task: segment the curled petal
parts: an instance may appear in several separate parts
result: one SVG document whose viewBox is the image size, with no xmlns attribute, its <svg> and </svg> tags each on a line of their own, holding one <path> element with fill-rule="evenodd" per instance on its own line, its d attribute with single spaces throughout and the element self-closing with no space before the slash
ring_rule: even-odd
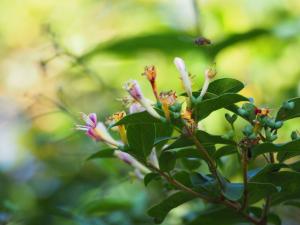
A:
<svg viewBox="0 0 300 225">
<path fill-rule="evenodd" d="M 95 128 L 97 123 L 97 121 L 96 114 L 94 113 L 92 113 L 88 115 L 84 113 L 80 113 L 80 115 L 82 119 L 86 124 L 86 126 Z"/>
</svg>

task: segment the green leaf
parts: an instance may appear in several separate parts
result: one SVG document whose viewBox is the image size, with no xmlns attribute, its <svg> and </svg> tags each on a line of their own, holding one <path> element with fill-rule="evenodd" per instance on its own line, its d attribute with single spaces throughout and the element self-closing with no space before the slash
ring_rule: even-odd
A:
<svg viewBox="0 0 300 225">
<path fill-rule="evenodd" d="M 300 161 L 298 161 L 287 165 L 288 167 L 295 171 L 300 172 Z"/>
<path fill-rule="evenodd" d="M 241 183 L 233 183 L 225 182 L 224 188 L 224 192 L 223 193 L 226 198 L 232 201 L 236 201 L 240 199 L 241 199 L 242 195 L 243 195 L 244 185 Z"/>
<path fill-rule="evenodd" d="M 274 225 L 281 225 L 282 223 L 280 218 L 277 214 L 273 213 L 269 213 L 268 218 L 267 218 L 269 223 L 273 224 Z"/>
<path fill-rule="evenodd" d="M 217 94 L 215 95 L 220 95 L 228 93 L 237 93 L 244 88 L 244 84 L 238 80 L 230 78 L 220 78 L 222 79 L 217 79 L 213 81 L 210 83 L 207 91 L 210 93 Z M 201 90 L 200 90 L 198 95 L 197 96 L 200 94 Z"/>
<path fill-rule="evenodd" d="M 202 173 L 200 173 L 195 172 L 190 174 L 192 184 L 195 191 L 208 195 L 212 197 L 218 197 L 220 192 L 218 184 L 216 180 L 210 176 L 201 174 Z"/>
<path fill-rule="evenodd" d="M 251 151 L 253 159 L 254 159 L 258 156 L 265 153 L 278 152 L 279 154 L 283 154 L 291 152 L 296 152 L 300 154 L 300 140 L 295 140 L 284 144 L 265 143 L 264 143 L 257 145 L 251 149 Z M 282 161 L 281 159 L 280 161 Z"/>
<path fill-rule="evenodd" d="M 229 225 L 242 224 L 246 222 L 247 222 L 240 214 L 233 210 L 220 206 L 216 205 L 212 205 L 211 207 L 200 212 L 196 212 L 196 217 L 184 224 L 189 225 Z"/>
<path fill-rule="evenodd" d="M 114 153 L 115 149 L 109 148 L 108 149 L 104 149 L 97 152 L 88 157 L 87 160 L 95 159 L 100 158 L 114 158 Z"/>
<path fill-rule="evenodd" d="M 156 179 L 160 178 L 160 175 L 156 173 L 149 173 L 145 175 L 144 180 L 144 185 L 146 186 L 152 181 Z"/>
<path fill-rule="evenodd" d="M 185 168 L 191 171 L 198 169 L 201 165 L 201 161 L 198 160 L 200 159 L 190 157 L 188 158 L 182 158 L 181 160 L 182 164 L 184 167 Z"/>
<path fill-rule="evenodd" d="M 300 201 L 299 200 L 297 201 L 295 200 L 292 200 L 284 202 L 284 205 L 292 206 L 295 207 L 300 208 Z"/>
<path fill-rule="evenodd" d="M 173 178 L 186 186 L 192 188 L 192 182 L 191 184 L 190 174 L 188 172 L 184 171 L 180 171 L 176 172 L 173 176 Z"/>
<path fill-rule="evenodd" d="M 291 119 L 298 117 L 300 117 L 300 98 L 298 97 L 299 98 L 295 98 L 287 101 L 290 103 L 293 102 L 295 104 L 293 109 L 286 109 L 283 107 L 280 108 L 278 112 L 276 117 L 276 121 L 283 121 Z"/>
<path fill-rule="evenodd" d="M 154 124 L 129 124 L 127 128 L 127 137 L 130 149 L 129 153 L 130 152 L 131 152 L 138 158 L 143 160 L 144 161 L 151 152 L 154 144 L 155 136 L 155 128 Z"/>
<path fill-rule="evenodd" d="M 210 115 L 213 112 L 219 109 L 228 107 L 229 106 L 234 104 L 235 103 L 243 101 L 249 101 L 249 99 L 245 97 L 238 94 L 231 93 L 228 93 L 224 94 L 215 98 L 204 100 L 198 104 L 196 105 L 197 115 L 199 119 L 203 119 Z"/>
<path fill-rule="evenodd" d="M 159 119 L 155 118 L 148 113 L 147 111 L 142 111 L 144 112 L 140 112 L 127 115 L 119 121 L 111 126 L 112 127 L 120 125 L 138 124 L 146 124 L 161 123 L 161 121 Z"/>
<path fill-rule="evenodd" d="M 273 193 L 272 196 L 272 202 L 271 200 L 272 205 L 276 205 L 286 201 L 291 200 L 299 199 L 300 197 L 300 191 L 299 193 L 300 185 L 300 173 L 288 171 L 279 171 L 281 172 L 266 173 L 262 173 L 257 176 L 256 175 L 254 179 L 251 179 L 255 182 L 264 183 L 268 183 L 272 184 L 277 187 L 280 187 L 280 192 Z"/>
<path fill-rule="evenodd" d="M 165 218 L 169 212 L 170 211 L 175 208 L 185 203 L 194 199 L 195 199 L 195 196 L 189 193 L 180 191 L 173 194 L 171 195 L 158 204 L 154 206 L 148 210 L 148 215 L 154 218 L 155 223 L 162 223 Z"/>
<path fill-rule="evenodd" d="M 166 151 L 162 152 L 159 158 L 159 165 L 161 170 L 164 171 L 168 172 L 174 169 L 176 162 L 176 156 L 174 152 L 169 151 Z"/>
<path fill-rule="evenodd" d="M 101 200 L 96 200 L 90 203 L 86 206 L 84 207 L 84 211 L 86 214 L 93 215 L 97 215 L 105 213 L 110 213 L 114 211 L 125 210 L 131 209 L 132 205 L 129 201 L 125 200 L 117 199 L 99 199 Z"/>
<path fill-rule="evenodd" d="M 268 196 L 269 196 L 275 193 L 279 193 L 281 190 L 281 188 L 271 183 L 263 182 L 252 182 L 252 181 L 248 183 L 248 187 L 249 201 L 250 204 L 253 204 Z"/>
<path fill-rule="evenodd" d="M 217 144 L 235 144 L 234 141 L 226 139 L 218 135 L 212 135 L 201 130 L 198 130 L 196 134 L 197 137 L 200 142 L 203 146 L 209 146 Z M 175 148 L 179 148 L 191 146 L 194 146 L 194 142 L 192 141 L 190 137 L 182 135 L 174 142 L 164 149 L 166 150 Z"/>
<path fill-rule="evenodd" d="M 213 157 L 216 159 L 218 159 L 224 156 L 226 156 L 232 154 L 238 153 L 238 151 L 236 147 L 237 146 L 231 145 L 225 145 L 227 146 L 223 146 L 218 149 L 214 154 Z"/>
<path fill-rule="evenodd" d="M 165 123 L 155 123 L 156 135 L 155 141 L 155 145 L 157 149 L 158 150 L 162 148 L 172 137 L 171 136 L 173 132 L 173 126 L 171 124 Z"/>
</svg>

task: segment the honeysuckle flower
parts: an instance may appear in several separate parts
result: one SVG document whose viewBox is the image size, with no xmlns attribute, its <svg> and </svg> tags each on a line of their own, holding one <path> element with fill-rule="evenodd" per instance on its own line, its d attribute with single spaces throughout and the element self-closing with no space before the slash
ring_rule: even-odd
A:
<svg viewBox="0 0 300 225">
<path fill-rule="evenodd" d="M 146 76 L 151 85 L 153 93 L 157 101 L 159 100 L 158 97 L 156 81 L 156 77 L 157 75 L 156 71 L 155 66 L 151 65 L 153 66 L 146 66 L 143 73 L 141 74 L 145 76 Z"/>
<path fill-rule="evenodd" d="M 126 112 L 124 111 L 119 112 L 115 113 L 107 119 L 107 122 L 111 125 L 116 123 L 126 116 Z M 122 124 L 117 126 L 118 128 L 119 133 L 122 141 L 125 145 L 126 144 L 128 143 L 126 133 L 125 125 Z"/>
<path fill-rule="evenodd" d="M 146 110 L 140 103 L 135 100 L 130 96 L 126 96 L 126 97 L 119 99 L 126 108 L 128 108 L 129 112 L 129 114 L 140 112 L 142 112 Z"/>
<path fill-rule="evenodd" d="M 114 147 L 118 147 L 122 146 L 122 144 L 112 138 L 104 124 L 105 123 L 99 122 L 97 122 L 97 117 L 95 113 L 91 113 L 87 115 L 88 114 L 81 113 L 81 117 L 82 119 L 85 123 L 85 125 L 76 125 L 75 129 L 85 131 L 87 136 L 88 136 L 94 140 L 97 141 L 101 141 Z"/>
<path fill-rule="evenodd" d="M 149 102 L 144 96 L 138 83 L 136 80 L 130 80 L 132 81 L 128 81 L 124 86 L 124 89 L 130 94 L 132 98 L 141 104 L 146 110 L 151 115 L 156 118 L 161 119 L 161 117 L 153 108 Z"/>
<path fill-rule="evenodd" d="M 174 63 L 177 69 L 180 73 L 180 77 L 184 88 L 187 94 L 191 99 L 193 98 L 192 93 L 192 87 L 191 80 L 189 74 L 186 69 L 185 64 L 182 58 L 177 57 L 174 59 Z"/>
<path fill-rule="evenodd" d="M 177 99 L 176 92 L 172 91 L 165 92 L 161 92 L 159 96 L 159 101 L 161 102 L 162 106 L 162 110 L 163 110 L 167 120 L 170 120 L 170 115 L 169 106 L 171 106 L 175 104 Z"/>
<path fill-rule="evenodd" d="M 137 169 L 143 173 L 147 174 L 148 173 L 151 171 L 148 169 L 134 158 L 134 157 L 127 153 L 119 150 L 115 150 L 114 153 L 115 156 L 124 162 L 128 164 L 136 169 Z"/>
<path fill-rule="evenodd" d="M 157 168 L 159 168 L 159 165 L 157 155 L 156 150 L 157 149 L 153 148 L 151 154 L 149 156 L 149 160 L 151 164 Z"/>
<path fill-rule="evenodd" d="M 205 80 L 199 97 L 200 98 L 202 99 L 205 94 L 207 91 L 211 80 L 215 77 L 217 73 L 215 69 L 214 68 L 210 68 L 206 70 L 205 73 Z"/>
</svg>

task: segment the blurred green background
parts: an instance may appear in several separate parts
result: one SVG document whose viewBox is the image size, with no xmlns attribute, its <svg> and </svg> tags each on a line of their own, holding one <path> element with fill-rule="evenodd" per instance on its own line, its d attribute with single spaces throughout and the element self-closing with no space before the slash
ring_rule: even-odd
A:
<svg viewBox="0 0 300 225">
<path fill-rule="evenodd" d="M 300 0 L 294 0 L 172 0 L 60 0 L 0 0 L 0 224 L 21 225 L 122 224 L 154 224 L 145 212 L 149 206 L 163 198 L 164 192 L 160 186 L 154 184 L 147 188 L 131 175 L 131 168 L 116 159 L 85 161 L 90 154 L 101 149 L 101 145 L 93 142 L 83 134 L 73 131 L 74 124 L 78 122 L 78 112 L 96 112 L 102 120 L 123 106 L 117 99 L 126 95 L 121 86 L 130 78 L 139 80 L 145 93 L 151 97 L 150 87 L 141 75 L 144 66 L 154 64 L 158 69 L 159 90 L 181 90 L 177 72 L 173 64 L 173 57 L 178 56 L 184 58 L 190 72 L 195 75 L 193 88 L 197 89 L 202 85 L 204 69 L 216 62 L 219 77 L 230 77 L 239 79 L 247 85 L 242 94 L 254 98 L 256 104 L 276 109 L 285 99 L 300 96 Z M 224 112 L 217 112 L 202 123 L 206 130 L 220 134 L 230 128 L 224 121 Z M 169 225 L 182 224 L 181 216 L 197 206 L 189 203 L 171 212 L 164 224 Z M 292 208 L 285 207 L 277 210 L 285 219 L 287 225 L 300 224 L 299 212 Z M 300 129 L 300 120 L 285 124 L 282 135 L 288 139 L 291 129 Z M 214 43 L 210 46 L 195 46 L 193 42 L 197 36 L 204 36 Z M 228 176 L 235 176 L 232 164 L 227 163 Z"/>
</svg>

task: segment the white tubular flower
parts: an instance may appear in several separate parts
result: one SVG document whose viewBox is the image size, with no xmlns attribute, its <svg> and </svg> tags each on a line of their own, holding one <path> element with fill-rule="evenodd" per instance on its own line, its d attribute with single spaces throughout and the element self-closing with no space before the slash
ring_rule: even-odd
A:
<svg viewBox="0 0 300 225">
<path fill-rule="evenodd" d="M 209 86 L 210 81 L 216 76 L 216 70 L 212 68 L 210 68 L 206 70 L 205 73 L 205 79 L 201 92 L 199 97 L 202 98 L 203 98 L 203 97 L 207 91 Z"/>
<path fill-rule="evenodd" d="M 97 122 L 97 118 L 95 113 L 91 113 L 88 115 L 81 113 L 81 116 L 83 120 L 85 123 L 85 125 L 76 125 L 76 129 L 79 130 L 85 131 L 87 136 L 88 136 L 94 140 L 97 141 L 101 141 L 107 144 L 111 145 L 115 147 L 119 147 L 123 146 L 123 144 L 113 139 L 107 130 L 103 122 Z"/>
<path fill-rule="evenodd" d="M 159 165 L 157 155 L 156 150 L 157 149 L 153 148 L 151 154 L 149 156 L 149 160 L 151 164 L 157 168 L 159 168 Z"/>
<path fill-rule="evenodd" d="M 156 118 L 161 119 L 161 117 L 153 108 L 149 102 L 144 96 L 138 83 L 136 80 L 130 80 L 132 81 L 128 81 L 124 86 L 124 89 L 130 94 L 132 98 L 141 104 L 149 114 Z"/>
<path fill-rule="evenodd" d="M 191 81 L 188 72 L 186 70 L 185 64 L 182 58 L 177 57 L 174 59 L 174 63 L 176 67 L 180 73 L 182 82 L 184 88 L 187 93 L 187 94 L 190 98 L 194 97 L 192 95 L 192 90 Z"/>
<path fill-rule="evenodd" d="M 134 168 L 146 174 L 150 172 L 150 170 L 148 169 L 134 158 L 134 157 L 127 153 L 119 150 L 115 150 L 114 153 L 115 156 L 124 162 L 128 164 Z"/>
</svg>

